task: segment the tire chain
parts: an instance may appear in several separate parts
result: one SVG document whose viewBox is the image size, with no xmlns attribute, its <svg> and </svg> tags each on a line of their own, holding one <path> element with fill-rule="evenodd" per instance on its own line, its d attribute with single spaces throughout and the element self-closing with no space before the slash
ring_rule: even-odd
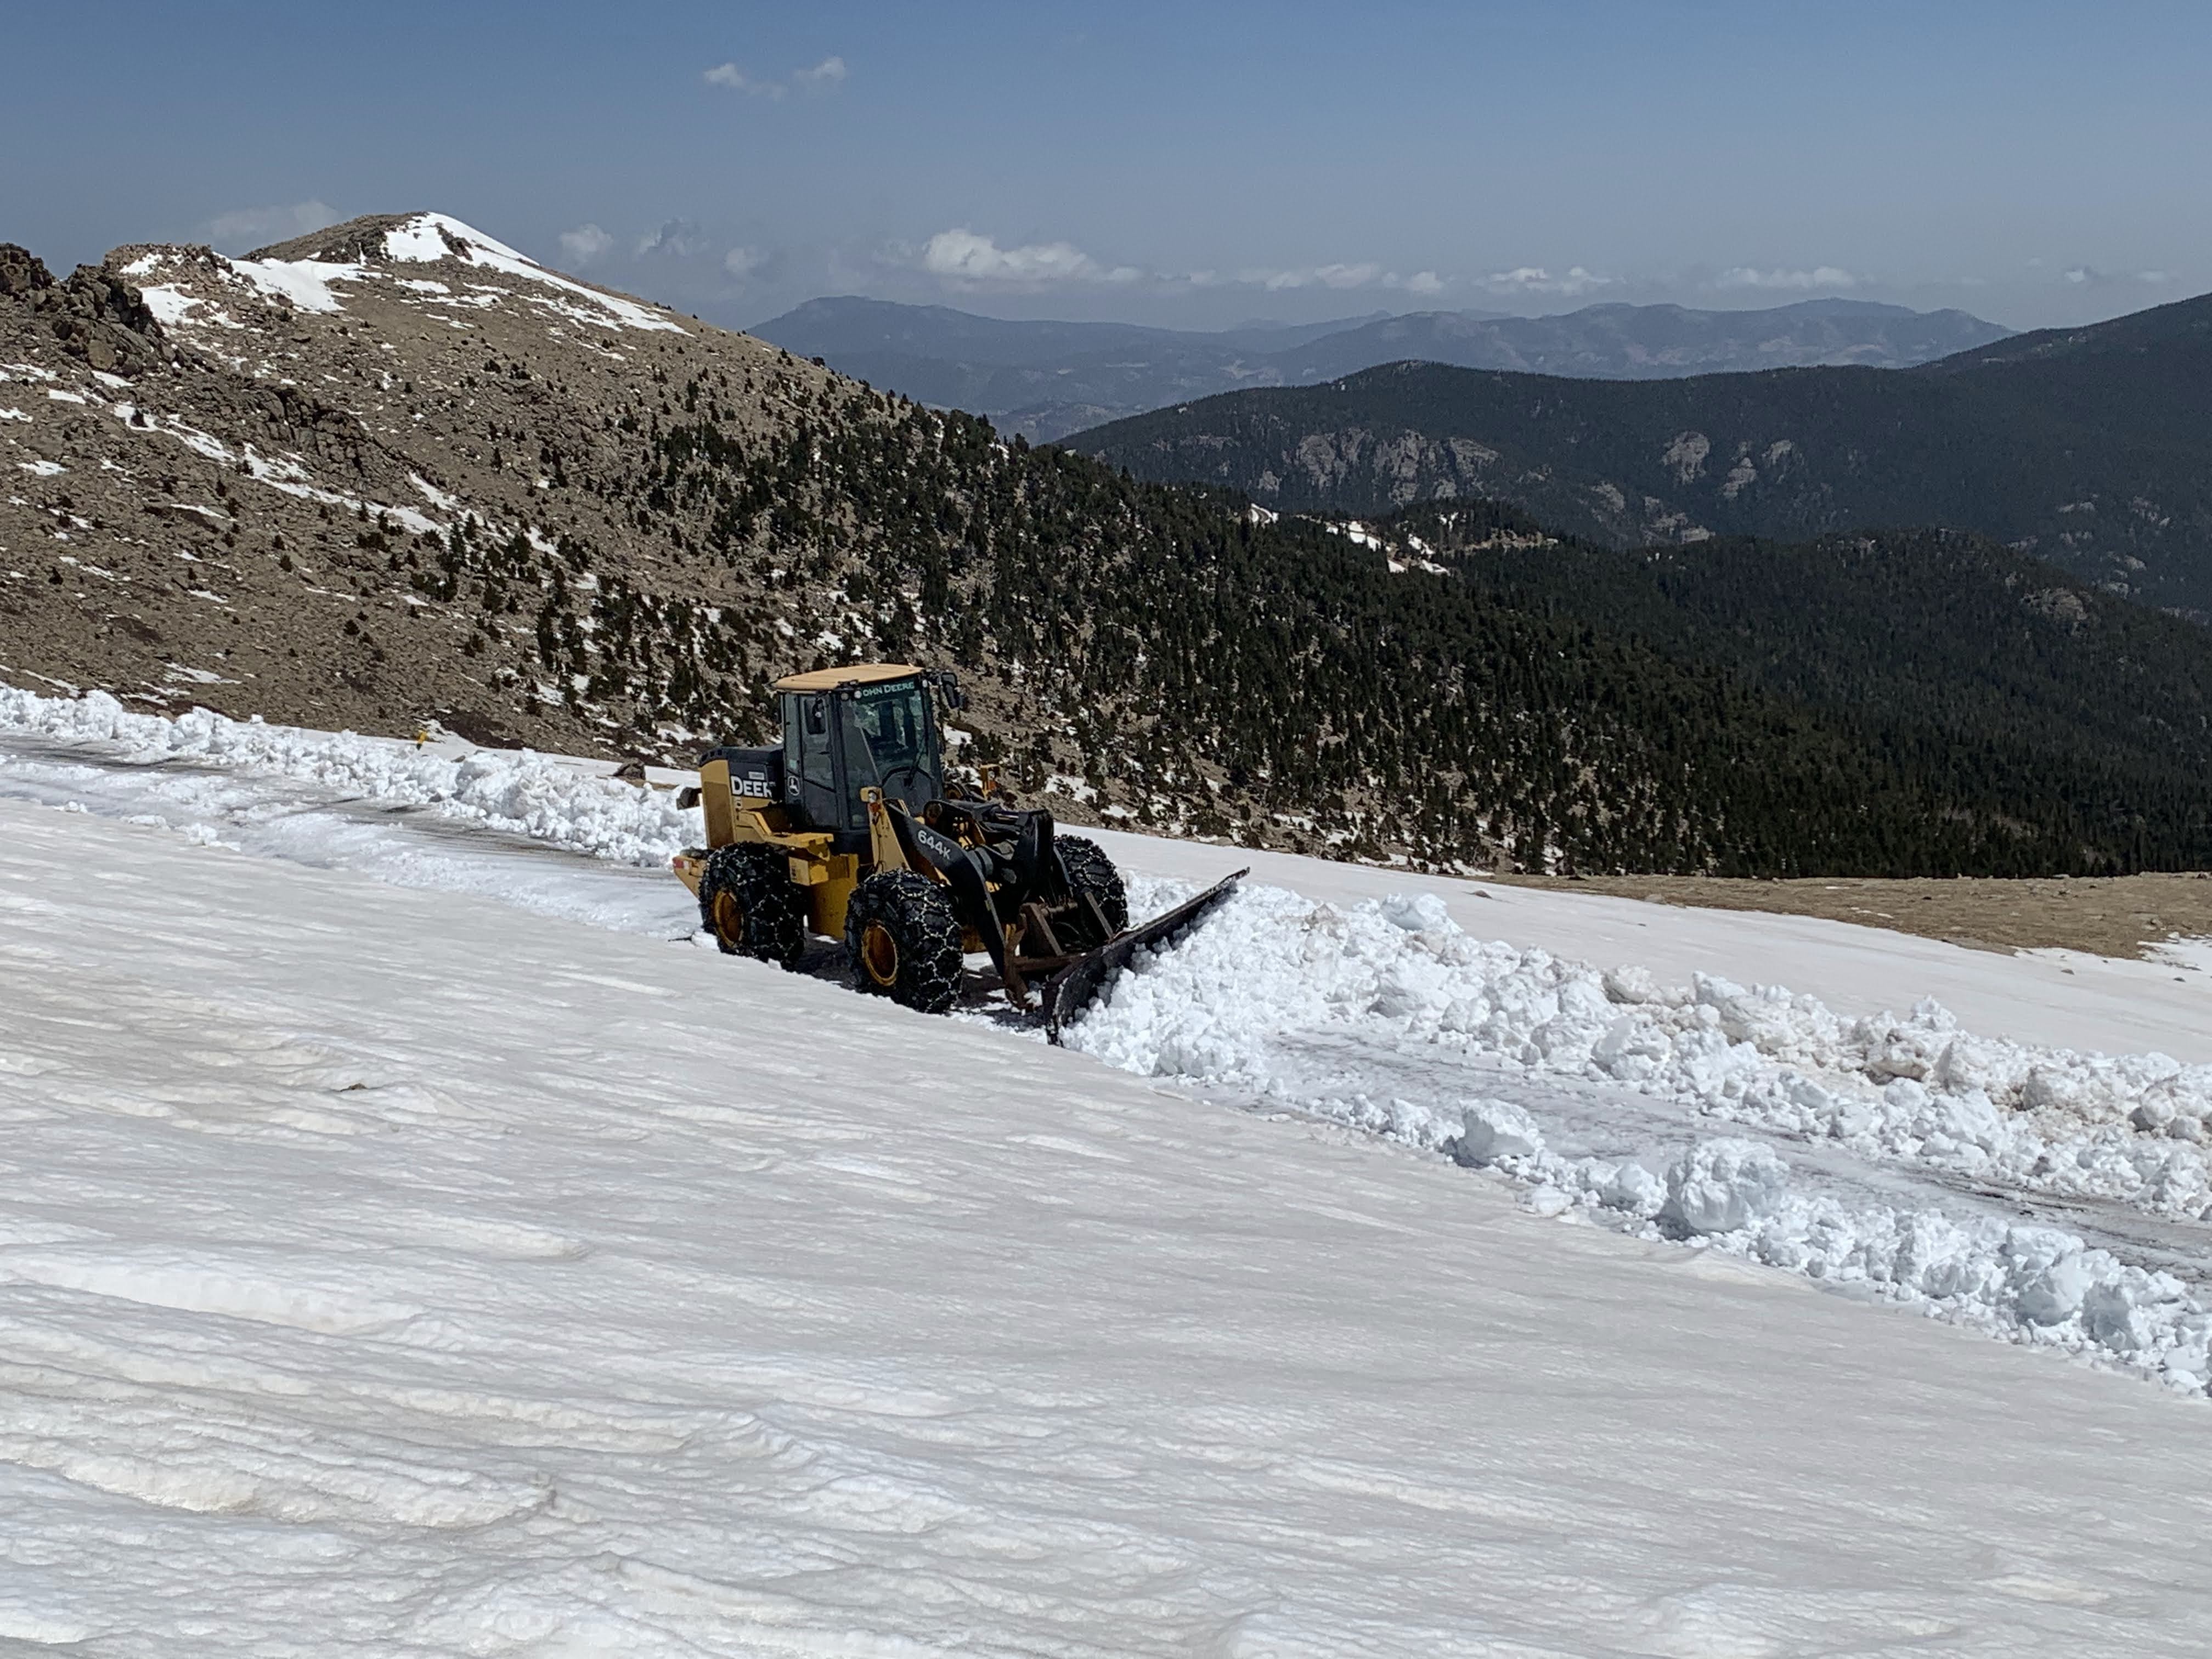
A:
<svg viewBox="0 0 2212 1659">
<path fill-rule="evenodd" d="M 1113 933 L 1119 933 L 1128 927 L 1128 909 L 1125 882 L 1108 854 L 1094 842 L 1082 836 L 1058 836 L 1054 838 L 1068 880 L 1077 889 L 1089 893 L 1097 902 Z"/>
<path fill-rule="evenodd" d="M 779 849 L 762 844 L 739 843 L 714 849 L 708 856 L 698 890 L 702 927 L 714 934 L 721 951 L 776 963 L 788 970 L 796 968 L 806 945 L 806 915 L 804 901 L 789 879 L 787 855 Z M 736 947 L 722 939 L 713 915 L 713 898 L 722 890 L 732 892 L 744 909 L 744 940 Z"/>
<path fill-rule="evenodd" d="M 962 928 L 949 898 L 939 885 L 910 871 L 887 871 L 867 877 L 854 890 L 847 909 L 846 943 L 854 986 L 861 992 L 888 995 L 903 1006 L 927 1013 L 947 1012 L 957 1001 L 963 969 Z M 898 946 L 898 972 L 893 987 L 878 987 L 862 964 L 860 945 L 864 928 L 872 919 L 888 927 Z"/>
</svg>

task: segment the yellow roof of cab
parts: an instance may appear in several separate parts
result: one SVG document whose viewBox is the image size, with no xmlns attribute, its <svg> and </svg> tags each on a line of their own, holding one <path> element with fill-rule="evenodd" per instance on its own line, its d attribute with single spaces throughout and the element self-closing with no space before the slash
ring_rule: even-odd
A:
<svg viewBox="0 0 2212 1659">
<path fill-rule="evenodd" d="M 849 664 L 786 677 L 774 683 L 773 689 L 780 692 L 813 692 L 827 690 L 848 684 L 874 684 L 924 673 L 923 668 L 908 664 Z"/>
</svg>

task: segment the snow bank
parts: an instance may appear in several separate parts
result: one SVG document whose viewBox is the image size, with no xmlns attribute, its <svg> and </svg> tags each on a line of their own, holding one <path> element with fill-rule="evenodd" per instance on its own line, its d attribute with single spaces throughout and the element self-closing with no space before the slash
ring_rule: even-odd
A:
<svg viewBox="0 0 2212 1659">
<path fill-rule="evenodd" d="M 392 740 L 234 720 L 201 708 L 175 718 L 128 711 L 113 697 L 98 691 L 80 698 L 50 698 L 0 685 L 0 728 L 65 741 L 118 744 L 142 758 L 176 758 L 297 780 L 395 806 L 420 808 L 614 862 L 646 866 L 664 864 L 673 851 L 700 840 L 698 812 L 678 809 L 672 795 L 593 775 L 555 758 L 527 751 L 481 750 L 457 758 Z"/>
<path fill-rule="evenodd" d="M 1234 1088 L 1510 1175 L 1536 1188 L 1535 1208 L 1579 1206 L 1598 1218 L 1710 1245 L 1832 1283 L 1851 1281 L 2013 1339 L 2053 1344 L 2203 1389 L 2210 1318 L 2173 1277 L 2126 1266 L 2069 1233 L 1791 1192 L 1787 1166 L 1770 1149 L 1737 1139 L 1706 1139 L 1658 1177 L 1638 1166 L 1556 1157 L 1525 1108 L 1486 1099 L 1452 1114 L 1324 1079 L 1317 1085 L 1285 1063 L 1282 1041 L 1346 1034 L 1486 1054 L 1520 1074 L 1621 1085 L 1682 1103 L 1699 1116 L 1841 1146 L 1859 1157 L 2043 1194 L 2111 1200 L 2159 1216 L 2212 1220 L 2212 1181 L 2204 1151 L 2212 1072 L 2154 1055 L 2108 1057 L 1973 1037 L 1931 1001 L 1905 1015 L 1846 1021 L 1812 998 L 1703 976 L 1690 988 L 1662 988 L 1634 970 L 1610 972 L 1466 935 L 1431 894 L 1398 894 L 1344 909 L 1261 886 L 1246 889 L 1176 950 L 1140 957 L 1069 1035 L 1070 1044 L 1133 1072 Z"/>
<path fill-rule="evenodd" d="M 1264 1048 L 1273 1032 L 1340 1023 L 1385 1028 L 1401 1037 L 1480 1048 L 1528 1072 L 1618 1083 L 1689 1103 L 1717 1119 L 1839 1141 L 1865 1158 L 1925 1164 L 2033 1191 L 2118 1200 L 2154 1214 L 2212 1220 L 2212 1066 L 2185 1066 L 2158 1054 L 2116 1057 L 2033 1047 L 1967 1034 L 1940 1005 L 1923 1000 L 1909 1013 L 1847 1020 L 1811 997 L 1699 975 L 1692 987 L 1662 988 L 1635 969 L 1603 973 L 1538 950 L 1480 941 L 1463 933 L 1433 894 L 1400 894 L 1342 910 L 1276 888 L 1247 888 L 1176 951 L 1147 959 L 1079 1030 L 1086 1049 L 1134 1071 L 1192 1074 L 1265 1092 L 1271 1080 Z"/>
</svg>

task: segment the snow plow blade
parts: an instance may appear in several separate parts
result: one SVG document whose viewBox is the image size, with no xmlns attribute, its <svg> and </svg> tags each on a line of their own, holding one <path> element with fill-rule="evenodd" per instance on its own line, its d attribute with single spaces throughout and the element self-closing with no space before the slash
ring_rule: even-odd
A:
<svg viewBox="0 0 2212 1659">
<path fill-rule="evenodd" d="M 1042 988 L 1048 1041 L 1058 1046 L 1063 1026 L 1073 1019 L 1096 996 L 1109 975 L 1127 965 L 1139 951 L 1170 940 L 1194 925 L 1231 896 L 1239 881 L 1249 873 L 1249 868 L 1237 871 L 1203 892 L 1147 922 L 1125 931 L 1060 970 Z"/>
</svg>

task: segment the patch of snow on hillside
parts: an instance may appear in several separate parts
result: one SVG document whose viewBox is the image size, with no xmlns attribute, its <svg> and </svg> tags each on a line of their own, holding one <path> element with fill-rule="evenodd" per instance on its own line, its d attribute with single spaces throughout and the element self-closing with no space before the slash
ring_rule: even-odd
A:
<svg viewBox="0 0 2212 1659">
<path fill-rule="evenodd" d="M 361 281 L 366 273 L 359 264 L 319 261 L 233 260 L 231 268 L 265 296 L 287 299 L 296 310 L 334 314 L 344 309 L 331 285 L 340 281 Z"/>
<path fill-rule="evenodd" d="M 554 307 L 574 319 L 599 326 L 614 325 L 641 330 L 685 332 L 672 319 L 621 297 L 605 293 L 550 271 L 523 254 L 450 216 L 433 213 L 416 216 L 386 233 L 384 246 L 388 258 L 419 264 L 458 256 L 471 264 L 558 289 L 589 303 L 591 313 L 564 303 Z"/>
<path fill-rule="evenodd" d="M 441 234 L 441 226 L 452 225 L 458 240 L 488 244 L 491 240 L 467 227 L 438 214 L 420 215 L 388 231 L 384 238 L 384 252 L 388 258 L 404 262 L 432 262 L 448 257 L 452 251 Z"/>
<path fill-rule="evenodd" d="M 2212 939 L 2175 937 L 2151 945 L 2146 953 L 2151 959 L 2197 973 L 2212 971 Z"/>
<path fill-rule="evenodd" d="M 459 499 L 439 489 L 416 473 L 410 471 L 409 480 L 433 505 L 443 512 L 452 514 L 459 510 L 461 504 Z"/>
<path fill-rule="evenodd" d="M 191 323 L 192 313 L 205 302 L 198 297 L 186 295 L 180 288 L 168 284 L 153 284 L 139 289 L 141 299 L 160 324 L 167 328 Z M 149 264 L 150 260 L 141 260 L 138 264 Z"/>
</svg>

